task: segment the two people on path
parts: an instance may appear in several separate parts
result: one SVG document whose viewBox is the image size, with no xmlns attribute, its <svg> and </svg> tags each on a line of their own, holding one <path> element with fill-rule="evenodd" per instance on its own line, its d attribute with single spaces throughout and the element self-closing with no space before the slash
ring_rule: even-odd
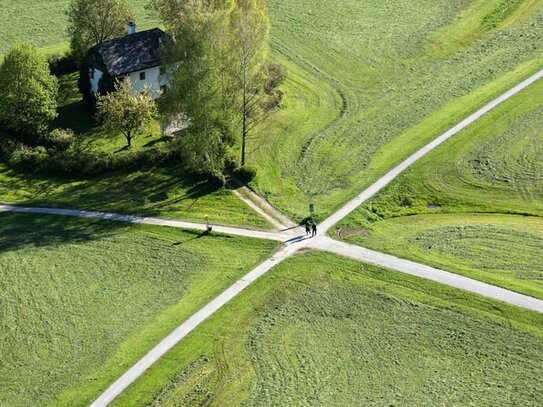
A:
<svg viewBox="0 0 543 407">
<path fill-rule="evenodd" d="M 317 235 L 317 227 L 316 223 L 310 220 L 308 220 L 305 225 L 306 236 L 307 234 L 308 236 L 311 232 L 311 236 L 313 237 Z"/>
</svg>

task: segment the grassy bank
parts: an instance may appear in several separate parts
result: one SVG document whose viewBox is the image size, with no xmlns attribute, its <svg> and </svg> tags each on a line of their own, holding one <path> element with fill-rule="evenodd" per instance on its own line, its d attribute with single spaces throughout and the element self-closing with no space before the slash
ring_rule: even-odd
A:
<svg viewBox="0 0 543 407">
<path fill-rule="evenodd" d="M 6 204 L 76 208 L 172 218 L 204 222 L 206 215 L 212 224 L 236 225 L 252 228 L 271 228 L 271 226 L 249 207 L 238 199 L 227 189 L 214 186 L 206 179 L 188 178 L 181 166 L 143 168 L 129 173 L 121 172 L 88 178 L 31 174 L 18 172 L 0 163 L 0 202 Z"/>
<path fill-rule="evenodd" d="M 2 334 L 0 338 L 0 406 L 87 405 L 98 392 L 108 385 L 176 326 L 267 255 L 275 247 L 274 243 L 218 236 L 204 237 L 197 234 L 173 229 L 97 222 L 65 218 L 2 214 L 0 220 L 0 322 Z"/>
<path fill-rule="evenodd" d="M 538 406 L 542 401 L 539 386 L 542 369 L 538 361 L 543 355 L 542 316 L 436 284 L 324 254 L 305 254 L 283 263 L 234 300 L 167 355 L 141 379 L 116 401 L 118 406 L 257 406 L 282 405 L 296 406 L 423 405 L 515 405 Z"/>
</svg>

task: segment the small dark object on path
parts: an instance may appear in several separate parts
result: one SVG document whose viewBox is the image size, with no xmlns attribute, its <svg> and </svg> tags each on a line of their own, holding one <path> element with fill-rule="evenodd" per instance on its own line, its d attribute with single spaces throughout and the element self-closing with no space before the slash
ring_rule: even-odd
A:
<svg viewBox="0 0 543 407">
<path fill-rule="evenodd" d="M 312 223 L 311 227 L 312 229 L 312 235 L 313 237 L 317 235 L 317 227 L 316 223 Z"/>
<path fill-rule="evenodd" d="M 307 235 L 311 233 L 311 221 L 308 220 L 305 225 L 306 236 Z"/>
</svg>

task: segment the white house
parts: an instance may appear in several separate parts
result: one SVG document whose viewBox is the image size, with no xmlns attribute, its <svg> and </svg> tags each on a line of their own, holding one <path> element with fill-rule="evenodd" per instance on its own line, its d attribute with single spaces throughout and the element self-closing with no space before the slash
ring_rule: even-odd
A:
<svg viewBox="0 0 543 407">
<path fill-rule="evenodd" d="M 157 28 L 136 33 L 136 25 L 131 22 L 128 26 L 128 34 L 96 45 L 90 49 L 85 59 L 84 69 L 88 69 L 88 76 L 90 83 L 90 91 L 95 94 L 104 89 L 109 90 L 116 79 L 123 79 L 130 76 L 133 91 L 142 92 L 146 87 L 154 98 L 159 97 L 167 83 L 161 63 L 160 50 L 163 43 L 171 38 L 164 32 Z"/>
</svg>

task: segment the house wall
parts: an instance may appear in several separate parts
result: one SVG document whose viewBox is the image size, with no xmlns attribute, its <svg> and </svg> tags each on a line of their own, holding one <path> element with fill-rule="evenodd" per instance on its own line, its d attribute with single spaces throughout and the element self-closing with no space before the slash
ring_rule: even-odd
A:
<svg viewBox="0 0 543 407">
<path fill-rule="evenodd" d="M 130 73 L 130 77 L 132 86 L 132 90 L 136 92 L 142 92 L 145 88 L 146 84 L 150 93 L 153 98 L 157 98 L 161 95 L 160 87 L 166 85 L 166 81 L 164 77 L 160 73 L 160 67 L 155 67 L 144 70 Z M 145 72 L 146 80 L 140 80 L 140 73 Z"/>
<path fill-rule="evenodd" d="M 99 88 L 99 82 L 103 75 L 103 72 L 98 69 L 94 68 L 90 68 L 90 74 L 91 92 L 95 93 L 98 92 Z"/>
</svg>

